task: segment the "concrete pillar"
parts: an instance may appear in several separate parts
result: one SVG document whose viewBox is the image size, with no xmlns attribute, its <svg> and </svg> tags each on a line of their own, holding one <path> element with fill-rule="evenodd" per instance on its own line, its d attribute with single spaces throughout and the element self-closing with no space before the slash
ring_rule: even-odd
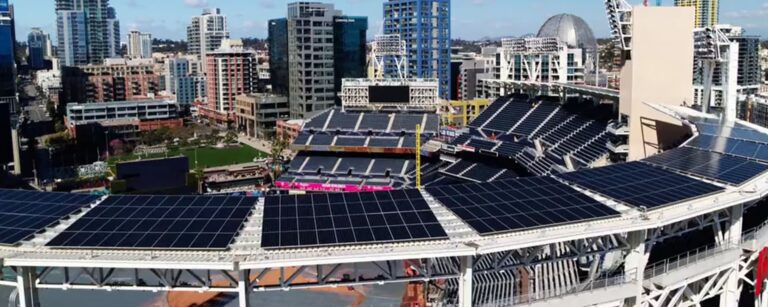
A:
<svg viewBox="0 0 768 307">
<path fill-rule="evenodd" d="M 19 307 L 39 307 L 40 305 L 38 293 L 36 287 L 36 282 L 37 276 L 35 267 L 19 267 L 17 273 L 17 285 L 19 301 L 18 299 Z"/>
<path fill-rule="evenodd" d="M 240 307 L 250 307 L 250 296 L 251 292 L 250 277 L 250 270 L 239 270 L 238 287 L 238 301 Z"/>
<path fill-rule="evenodd" d="M 458 296 L 459 302 L 458 307 L 472 307 L 472 298 L 473 264 L 473 256 L 466 256 L 464 257 L 460 257 L 460 268 L 459 287 L 459 291 Z"/>
<path fill-rule="evenodd" d="M 647 230 L 639 230 L 634 232 L 630 232 L 627 237 L 627 241 L 630 246 L 629 253 L 625 256 L 624 271 L 626 281 L 635 283 L 635 294 L 633 298 L 628 298 L 625 302 L 625 306 L 636 306 L 641 305 L 643 293 L 644 293 L 643 285 L 645 268 L 648 261 L 650 250 L 646 248 Z"/>
<path fill-rule="evenodd" d="M 720 297 L 720 306 L 738 306 L 740 297 L 739 286 L 741 282 L 739 275 L 739 258 L 733 260 L 733 263 L 727 281 L 725 282 L 723 292 Z M 730 213 L 730 218 L 723 235 L 723 242 L 727 247 L 738 246 L 741 242 L 743 214 L 743 205 L 737 205 L 729 209 Z"/>
<path fill-rule="evenodd" d="M 20 153 L 21 147 L 18 129 L 12 129 L 12 148 L 14 164 L 13 174 L 20 175 L 22 171 L 21 166 Z"/>
<path fill-rule="evenodd" d="M 732 42 L 730 45 L 726 63 L 723 64 L 728 66 L 727 73 L 722 77 L 724 78 L 723 83 L 724 93 L 723 97 L 724 117 L 729 122 L 735 121 L 737 117 L 737 105 L 738 95 L 737 91 L 738 83 L 739 42 Z"/>
</svg>

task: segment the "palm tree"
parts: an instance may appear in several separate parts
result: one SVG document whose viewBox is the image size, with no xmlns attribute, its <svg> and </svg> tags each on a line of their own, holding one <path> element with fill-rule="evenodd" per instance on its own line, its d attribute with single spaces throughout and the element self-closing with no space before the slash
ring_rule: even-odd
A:
<svg viewBox="0 0 768 307">
<path fill-rule="evenodd" d="M 280 136 L 276 135 L 272 140 L 270 155 L 271 161 L 270 169 L 272 173 L 272 179 L 273 185 L 277 178 L 282 172 L 282 161 L 281 157 L 282 153 L 289 145 L 288 137 Z"/>
</svg>

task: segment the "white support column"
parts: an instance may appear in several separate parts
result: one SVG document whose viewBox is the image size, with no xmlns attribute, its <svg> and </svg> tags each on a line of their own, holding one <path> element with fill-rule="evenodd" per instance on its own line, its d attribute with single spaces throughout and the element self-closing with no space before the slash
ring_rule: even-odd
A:
<svg viewBox="0 0 768 307">
<path fill-rule="evenodd" d="M 238 283 L 238 301 L 240 307 L 250 307 L 250 296 L 251 292 L 250 277 L 250 270 L 240 270 L 238 274 L 239 274 Z"/>
<path fill-rule="evenodd" d="M 19 267 L 17 273 L 17 280 L 18 298 L 19 307 L 39 307 L 40 305 L 38 293 L 36 287 L 36 282 L 37 276 L 35 267 Z"/>
<path fill-rule="evenodd" d="M 473 256 L 466 256 L 464 257 L 460 257 L 460 268 L 459 287 L 459 291 L 458 296 L 459 302 L 458 307 L 472 307 L 472 294 L 473 266 Z"/>
<path fill-rule="evenodd" d="M 730 218 L 725 230 L 723 244 L 727 244 L 725 248 L 739 248 L 741 241 L 743 214 L 743 205 L 737 205 L 729 209 L 730 213 Z M 738 306 L 740 295 L 739 288 L 741 281 L 739 277 L 739 260 L 738 258 L 734 260 L 727 280 L 724 285 L 723 293 L 720 296 L 720 306 Z"/>
<path fill-rule="evenodd" d="M 729 123 L 735 121 L 737 117 L 737 105 L 738 95 L 737 91 L 738 83 L 738 71 L 739 49 L 739 43 L 735 42 L 731 42 L 728 52 L 727 62 L 723 63 L 725 67 L 727 64 L 727 70 L 724 76 L 722 76 L 724 79 L 722 84 L 724 89 L 723 98 L 724 117 Z"/>
<path fill-rule="evenodd" d="M 649 257 L 650 250 L 646 250 L 646 246 L 647 230 L 639 230 L 634 232 L 630 232 L 627 237 L 627 241 L 631 248 L 625 259 L 624 266 L 625 270 L 624 272 L 627 282 L 635 282 L 635 294 L 633 298 L 630 298 L 625 301 L 625 306 L 637 306 L 641 305 L 643 295 L 644 291 L 643 286 L 645 268 Z"/>
</svg>

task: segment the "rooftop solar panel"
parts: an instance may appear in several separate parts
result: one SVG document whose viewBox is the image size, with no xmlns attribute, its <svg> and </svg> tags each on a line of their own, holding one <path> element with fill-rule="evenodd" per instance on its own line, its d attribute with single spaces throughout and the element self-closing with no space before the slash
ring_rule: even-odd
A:
<svg viewBox="0 0 768 307">
<path fill-rule="evenodd" d="M 74 213 L 97 200 L 98 196 L 82 194 L 57 193 L 17 190 L 0 190 L 0 245 L 15 245 L 48 227 L 55 224 L 63 218 Z"/>
<path fill-rule="evenodd" d="M 257 198 L 210 196 L 111 196 L 87 213 L 50 241 L 46 246 L 70 248 L 155 249 L 223 250 L 227 248 L 249 215 Z"/>
<path fill-rule="evenodd" d="M 720 136 L 704 135 L 699 135 L 687 143 L 686 146 L 724 153 L 750 159 L 753 159 L 768 162 L 768 144 L 763 144 L 751 141 L 732 139 Z"/>
<path fill-rule="evenodd" d="M 735 185 L 739 185 L 768 170 L 768 165 L 755 162 L 745 159 L 718 153 L 687 147 L 680 147 L 652 157 L 645 160 L 645 162 L 703 177 Z"/>
<path fill-rule="evenodd" d="M 358 193 L 316 194 L 310 195 L 270 196 L 265 199 L 263 228 L 261 244 L 263 248 L 287 248 L 310 247 L 368 243 L 382 243 L 434 239 L 446 239 L 447 235 L 441 226 L 418 190 L 410 189 L 382 192 Z"/>
<path fill-rule="evenodd" d="M 700 133 L 706 135 L 721 136 L 734 139 L 744 140 L 762 143 L 768 143 L 768 134 L 753 129 L 744 125 L 738 124 L 733 127 L 729 127 L 717 122 L 711 122 L 697 122 L 696 125 Z"/>
<path fill-rule="evenodd" d="M 473 184 L 426 187 L 426 191 L 467 223 L 481 235 L 485 235 L 524 230 L 618 216 L 620 213 L 562 183 L 550 177 L 533 177 Z"/>
<path fill-rule="evenodd" d="M 709 195 L 723 190 L 723 188 L 640 162 L 626 163 L 556 175 L 565 180 L 608 197 L 638 208 L 655 209 L 679 203 L 684 201 Z"/>
</svg>

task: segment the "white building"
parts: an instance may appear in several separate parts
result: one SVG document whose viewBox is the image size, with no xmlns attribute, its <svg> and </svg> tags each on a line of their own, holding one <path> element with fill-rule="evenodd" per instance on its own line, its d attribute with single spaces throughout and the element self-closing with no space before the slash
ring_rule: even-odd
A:
<svg viewBox="0 0 768 307">
<path fill-rule="evenodd" d="M 190 24 L 187 28 L 188 53 L 196 55 L 205 63 L 206 55 L 210 52 L 217 50 L 221 45 L 222 40 L 230 38 L 227 25 L 227 17 L 221 14 L 220 8 L 205 9 L 202 15 L 193 17 Z"/>
<path fill-rule="evenodd" d="M 127 47 L 128 51 L 128 56 L 132 58 L 152 58 L 152 37 L 150 33 L 143 33 L 136 30 L 131 30 L 128 35 L 128 43 Z"/>
<path fill-rule="evenodd" d="M 479 80 L 493 78 L 493 70 L 495 66 L 496 56 L 498 48 L 494 47 L 484 47 L 480 54 L 474 53 L 460 53 L 453 58 L 452 61 L 461 63 L 459 70 L 458 98 L 461 100 L 470 100 L 478 97 L 479 91 L 478 86 Z"/>
</svg>

